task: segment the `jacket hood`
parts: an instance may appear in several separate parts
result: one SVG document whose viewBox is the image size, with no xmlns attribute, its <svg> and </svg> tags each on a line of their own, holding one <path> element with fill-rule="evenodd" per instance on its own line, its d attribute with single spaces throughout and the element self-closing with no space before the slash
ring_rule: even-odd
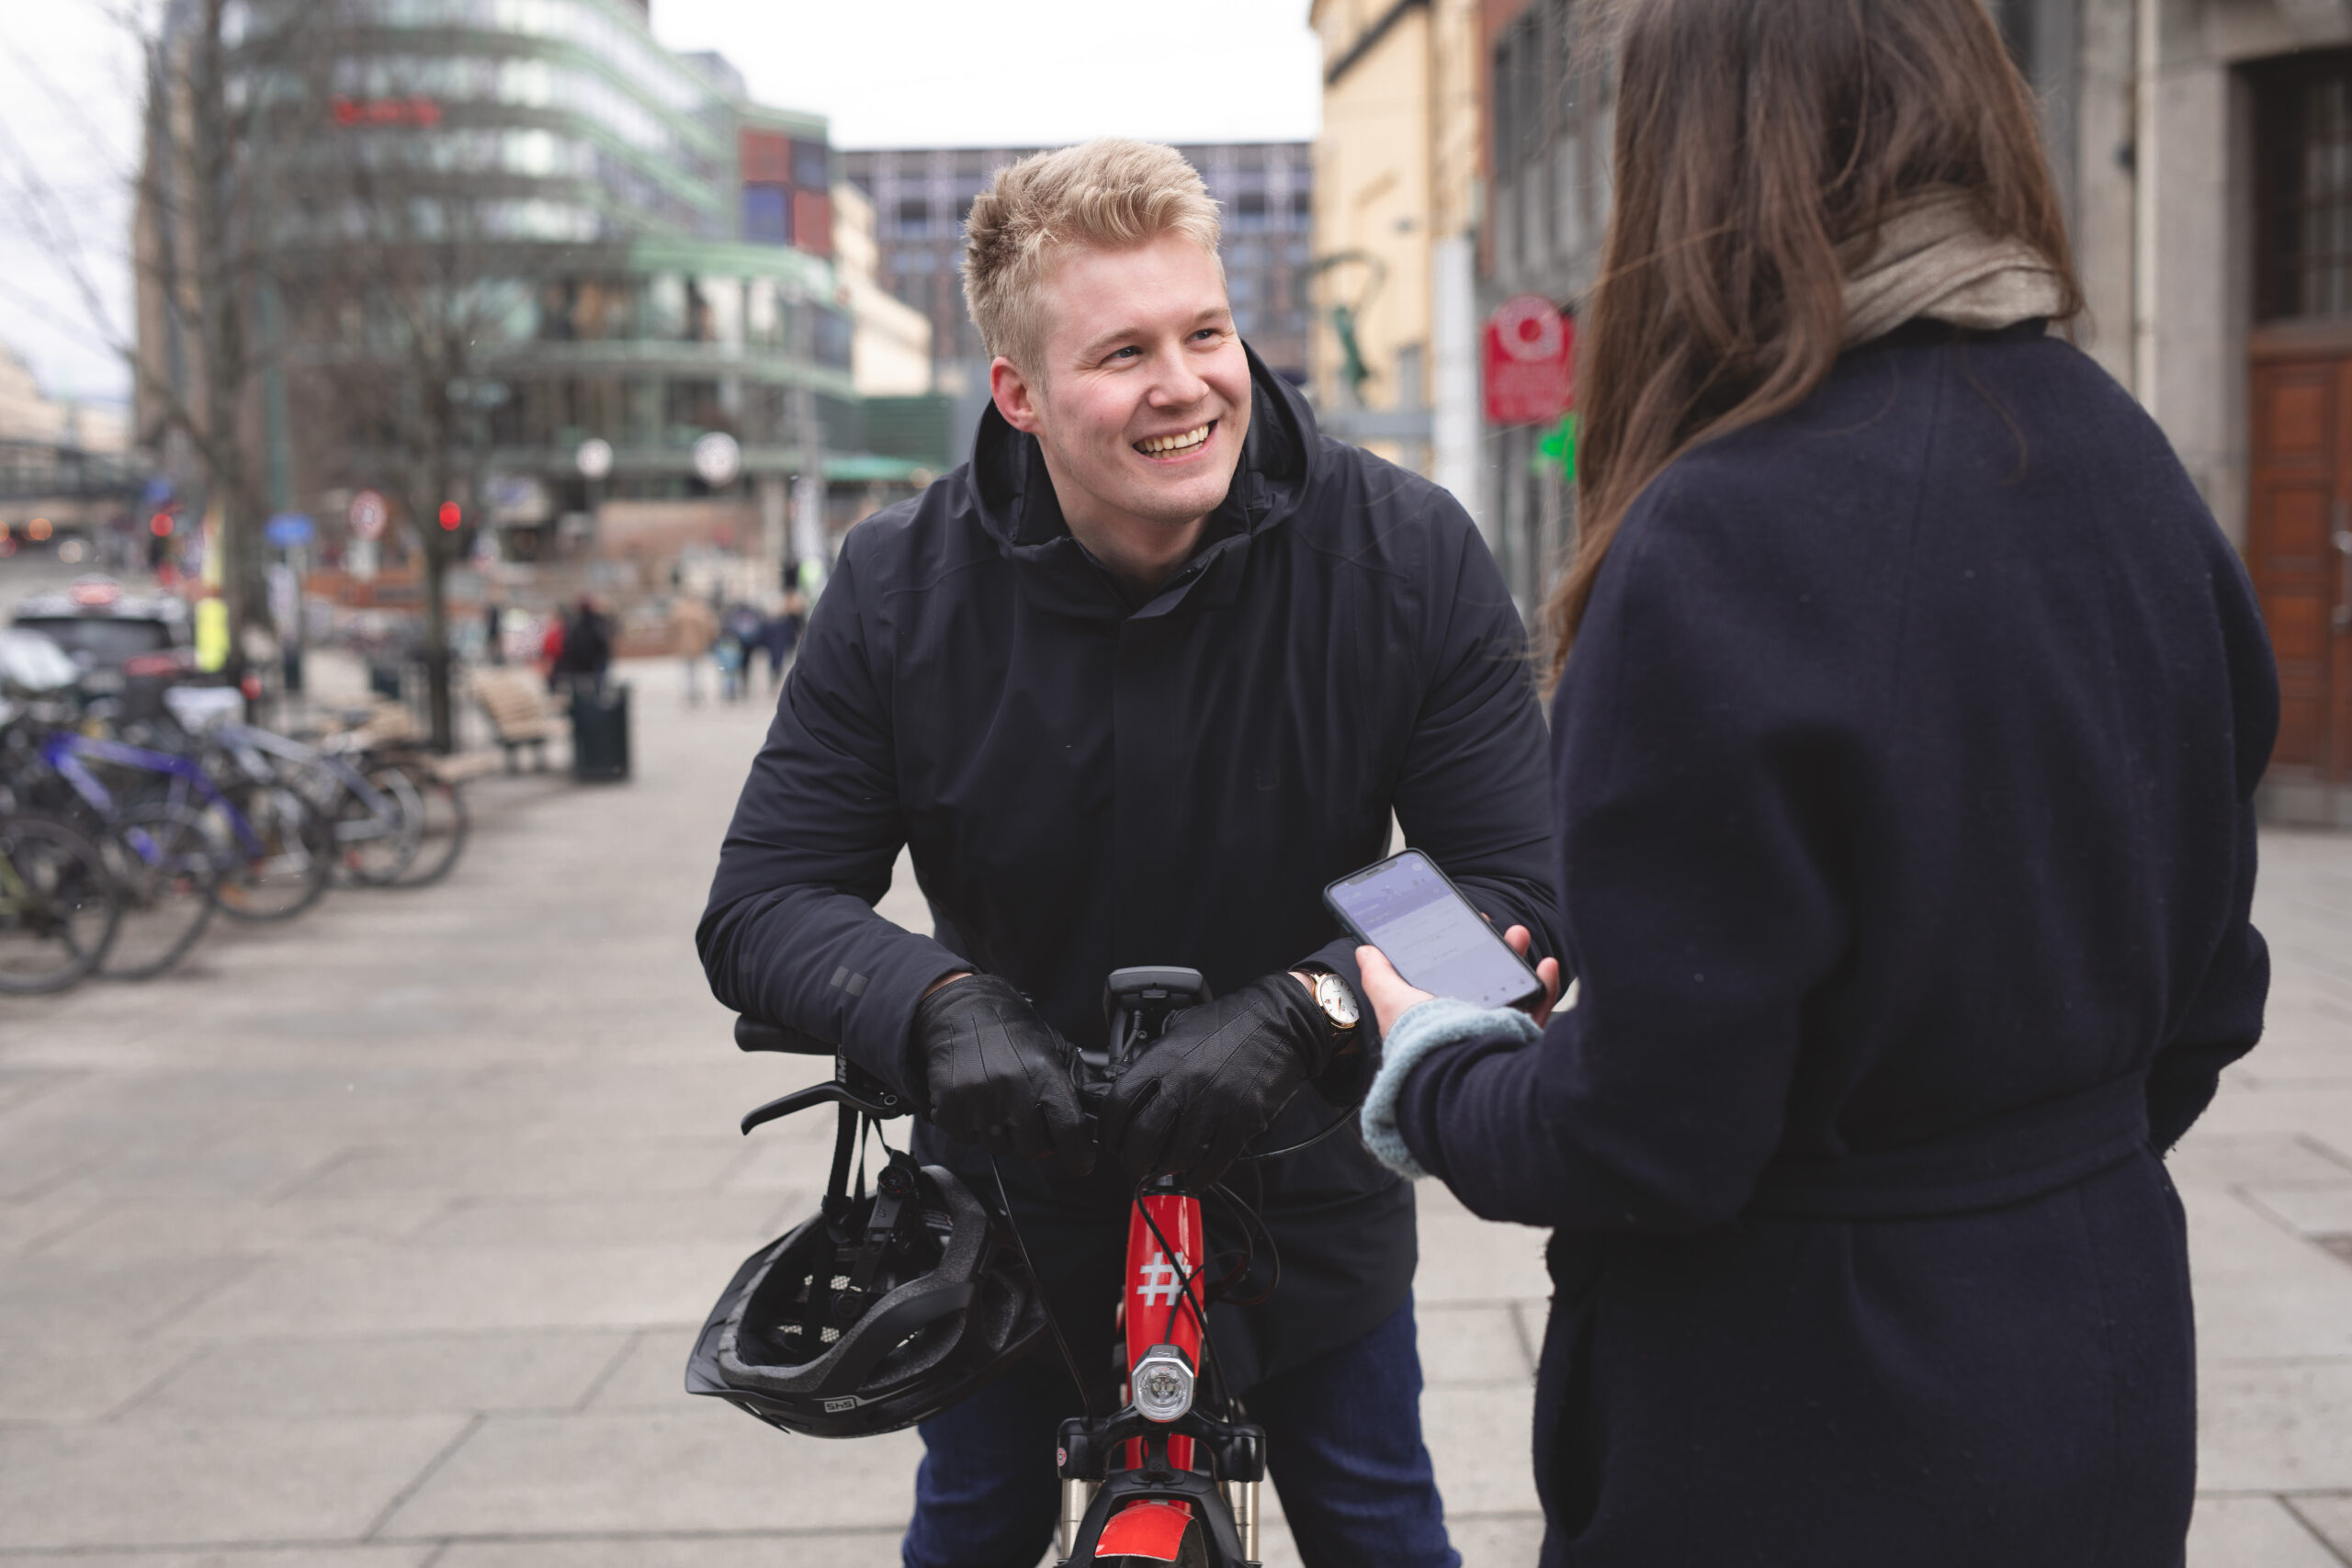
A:
<svg viewBox="0 0 2352 1568">
<path fill-rule="evenodd" d="M 1046 608 L 1092 619 L 1163 615 L 1202 591 L 1207 605 L 1228 604 L 1238 591 L 1249 542 L 1289 519 L 1305 501 L 1321 440 L 1311 410 L 1296 389 L 1271 371 L 1245 344 L 1253 389 L 1250 428 L 1228 492 L 1211 518 L 1206 540 L 1190 561 L 1142 609 L 1131 609 L 1107 574 L 1071 536 L 1035 436 L 1012 429 L 991 402 L 983 408 L 968 468 L 970 489 L 981 527 L 1018 566 L 1024 593 Z"/>
</svg>

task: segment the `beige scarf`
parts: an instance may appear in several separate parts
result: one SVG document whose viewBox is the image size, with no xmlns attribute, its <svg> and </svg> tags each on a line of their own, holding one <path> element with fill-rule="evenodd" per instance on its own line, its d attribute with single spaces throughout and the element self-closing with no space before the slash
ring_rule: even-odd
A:
<svg viewBox="0 0 2352 1568">
<path fill-rule="evenodd" d="M 2026 320 L 2053 315 L 2064 302 L 2061 283 L 2040 253 L 2017 239 L 1996 239 L 1980 230 L 1965 193 L 1947 189 L 1910 201 L 1883 225 L 1876 249 L 1863 254 L 1851 243 L 1839 253 L 1846 274 L 1847 347 L 1878 337 L 1912 320 L 1926 317 L 1973 331 L 1995 331 Z"/>
</svg>

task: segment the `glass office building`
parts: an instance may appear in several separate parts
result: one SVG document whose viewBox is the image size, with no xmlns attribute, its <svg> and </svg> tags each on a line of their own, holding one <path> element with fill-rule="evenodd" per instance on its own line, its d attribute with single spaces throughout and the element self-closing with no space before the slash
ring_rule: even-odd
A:
<svg viewBox="0 0 2352 1568">
<path fill-rule="evenodd" d="M 720 56 L 673 53 L 652 39 L 643 6 L 622 0 L 255 0 L 239 51 L 266 177 L 255 208 L 277 305 L 255 329 L 278 333 L 271 506 L 332 511 L 332 495 L 362 484 L 387 489 L 383 408 L 344 394 L 418 357 L 420 313 L 434 313 L 446 339 L 467 494 L 487 499 L 513 555 L 541 554 L 597 502 L 756 496 L 774 519 L 786 483 L 819 468 L 868 477 L 850 366 L 852 325 L 831 266 L 832 153 L 823 118 L 752 103 L 740 76 Z M 692 460 L 696 442 L 715 432 L 739 443 L 741 471 L 714 488 Z M 613 447 L 609 472 L 592 487 L 576 457 L 592 436 Z"/>
<path fill-rule="evenodd" d="M 1313 144 L 1283 142 L 1188 145 L 1178 149 L 1197 170 L 1221 209 L 1223 256 L 1238 328 L 1270 367 L 1303 385 L 1307 370 L 1308 312 L 1301 288 L 1311 264 Z M 933 320 L 934 362 L 952 378 L 985 387 L 988 358 L 964 306 L 960 278 L 964 218 L 996 170 L 1037 150 L 961 148 L 842 152 L 845 176 L 867 195 L 876 209 L 882 286 Z"/>
</svg>

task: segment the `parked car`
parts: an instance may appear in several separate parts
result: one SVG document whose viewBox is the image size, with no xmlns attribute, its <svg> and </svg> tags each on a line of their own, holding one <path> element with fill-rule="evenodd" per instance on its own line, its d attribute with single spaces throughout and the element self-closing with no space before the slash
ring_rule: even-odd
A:
<svg viewBox="0 0 2352 1568">
<path fill-rule="evenodd" d="M 173 682 L 186 679 L 196 671 L 193 640 L 187 606 L 176 597 L 127 594 L 119 583 L 103 576 L 81 577 L 65 592 L 33 596 L 19 603 L 12 617 L 14 628 L 42 635 L 61 647 L 82 671 L 81 687 L 88 696 L 122 696 L 127 707 L 149 707 Z"/>
</svg>

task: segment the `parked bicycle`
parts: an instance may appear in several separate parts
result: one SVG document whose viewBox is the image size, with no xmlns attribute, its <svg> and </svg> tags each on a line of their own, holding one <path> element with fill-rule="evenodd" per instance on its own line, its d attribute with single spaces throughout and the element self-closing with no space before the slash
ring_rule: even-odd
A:
<svg viewBox="0 0 2352 1568">
<path fill-rule="evenodd" d="M 0 993 L 40 994 L 65 988 L 96 969 L 113 941 L 120 916 L 119 894 L 96 843 L 54 818 L 13 812 L 0 817 Z"/>
<path fill-rule="evenodd" d="M 837 1142 L 820 1213 L 745 1261 L 708 1317 L 686 1369 L 687 1392 L 718 1397 L 780 1428 L 821 1437 L 860 1437 L 906 1428 L 967 1397 L 1051 1334 L 1082 1397 L 1091 1386 L 1053 1319 L 999 1179 L 993 1209 L 949 1170 L 888 1149 L 871 1197 L 865 1188 L 865 1146 L 884 1122 L 910 1111 L 903 1099 L 814 1037 L 743 1018 L 735 1028 L 741 1049 L 835 1055 L 834 1079 L 770 1101 L 743 1118 L 743 1131 L 827 1103 L 837 1107 Z M 1266 1472 L 1266 1438 L 1220 1377 L 1206 1329 L 1208 1305 L 1250 1272 L 1250 1252 L 1210 1280 L 1201 1195 L 1166 1176 L 1143 1184 L 1129 1205 L 1126 1279 L 1115 1312 L 1126 1371 L 1116 1411 L 1063 1421 L 1055 1460 L 1063 1486 L 1058 1555 L 1062 1563 L 1173 1562 L 1191 1568 L 1254 1568 L 1260 1558 L 1259 1494 Z M 1097 1108 L 1112 1078 L 1161 1035 L 1174 1012 L 1208 999 L 1198 971 L 1159 967 L 1115 970 L 1105 986 L 1111 1029 L 1105 1051 L 1076 1054 L 1071 1067 L 1084 1104 Z M 1264 1229 L 1229 1189 L 1215 1188 L 1243 1214 L 1245 1236 Z"/>
</svg>

